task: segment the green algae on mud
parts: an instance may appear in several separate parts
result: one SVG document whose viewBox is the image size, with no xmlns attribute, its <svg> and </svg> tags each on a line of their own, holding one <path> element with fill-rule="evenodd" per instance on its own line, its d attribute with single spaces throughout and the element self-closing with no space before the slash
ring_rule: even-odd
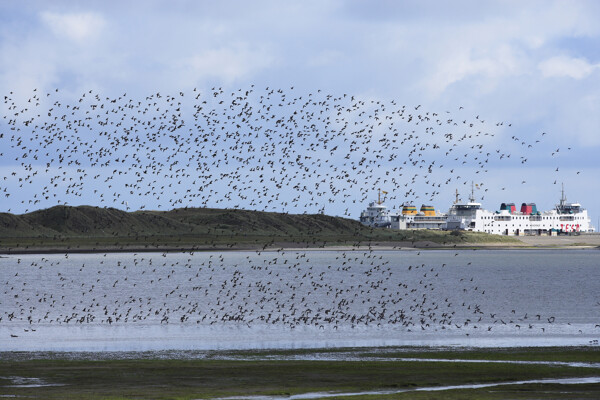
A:
<svg viewBox="0 0 600 400">
<path fill-rule="evenodd" d="M 332 361 L 279 359 L 271 360 L 217 359 L 215 355 L 210 359 L 116 359 L 112 360 L 24 359 L 25 353 L 15 358 L 4 352 L 0 360 L 0 395 L 30 396 L 48 399 L 100 399 L 111 398 L 134 399 L 148 398 L 159 399 L 184 399 L 222 397 L 238 395 L 279 395 L 321 392 L 338 392 L 343 399 L 343 393 L 357 393 L 367 391 L 387 391 L 480 383 L 510 382 L 537 379 L 600 376 L 600 366 L 594 365 L 585 367 L 550 364 L 526 364 L 459 362 L 455 363 L 430 361 L 369 360 L 369 355 L 382 353 L 376 349 L 356 349 L 360 359 L 351 361 Z M 433 350 L 399 348 L 385 354 L 401 357 L 455 360 L 472 359 L 526 361 L 552 361 L 600 363 L 600 348 L 585 348 L 499 349 Z M 428 398 L 477 398 L 492 399 L 509 397 L 518 399 L 537 398 L 597 398 L 600 393 L 600 384 L 560 385 L 548 383 L 507 386 L 465 390 L 461 389 L 439 392 L 413 392 L 374 396 L 368 395 L 351 398 Z M 10 377 L 37 378 L 43 386 L 31 387 L 14 387 Z M 282 352 L 263 351 L 254 355 L 277 358 Z M 227 352 L 226 357 L 249 355 L 246 352 Z M 313 351 L 315 358 L 323 352 Z M 310 356 L 310 351 L 301 354 Z"/>
</svg>

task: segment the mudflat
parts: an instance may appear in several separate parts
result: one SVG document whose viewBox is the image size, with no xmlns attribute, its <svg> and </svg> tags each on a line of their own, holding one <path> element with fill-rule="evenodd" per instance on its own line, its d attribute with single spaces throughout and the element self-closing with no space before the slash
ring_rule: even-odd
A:
<svg viewBox="0 0 600 400">
<path fill-rule="evenodd" d="M 180 353 L 176 356 L 147 353 L 130 353 L 106 355 L 58 353 L 2 353 L 0 360 L 0 396 L 29 397 L 49 399 L 144 399 L 194 399 L 262 396 L 267 399 L 316 398 L 331 397 L 405 399 L 422 398 L 501 399 L 550 399 L 563 398 L 594 399 L 600 395 L 600 347 L 570 348 L 552 348 L 463 350 L 402 348 L 384 350 L 375 348 L 359 349 L 238 352 L 213 352 L 197 354 Z"/>
<path fill-rule="evenodd" d="M 526 236 L 518 237 L 519 240 L 529 246 L 569 246 L 569 247 L 581 245 L 582 246 L 600 246 L 600 234 L 583 234 L 585 235 L 563 236 Z"/>
</svg>

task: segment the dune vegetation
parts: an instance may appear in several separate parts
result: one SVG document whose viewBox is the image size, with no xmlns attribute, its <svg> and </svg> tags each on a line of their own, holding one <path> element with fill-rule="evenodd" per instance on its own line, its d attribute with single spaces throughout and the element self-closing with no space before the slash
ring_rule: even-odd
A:
<svg viewBox="0 0 600 400">
<path fill-rule="evenodd" d="M 517 239 L 506 237 L 473 232 L 422 230 L 395 231 L 387 229 L 367 227 L 352 219 L 316 214 L 293 214 L 232 209 L 182 208 L 169 211 L 144 211 L 126 212 L 118 209 L 87 206 L 57 206 L 20 215 L 0 213 L 0 250 L 6 252 L 50 250 L 88 251 L 121 250 L 183 249 L 187 250 L 220 249 L 253 249 L 283 247 L 322 247 L 335 245 L 354 246 L 380 245 L 423 248 L 453 245 L 502 244 L 521 244 Z"/>
</svg>

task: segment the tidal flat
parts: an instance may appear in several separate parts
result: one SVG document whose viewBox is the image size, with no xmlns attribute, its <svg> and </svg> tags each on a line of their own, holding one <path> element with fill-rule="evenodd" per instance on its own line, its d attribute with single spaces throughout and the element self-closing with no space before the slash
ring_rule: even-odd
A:
<svg viewBox="0 0 600 400">
<path fill-rule="evenodd" d="M 53 399 L 205 399 L 215 398 L 284 399 L 319 398 L 454 399 L 533 399 L 568 398 L 592 399 L 600 397 L 600 346 L 567 348 L 514 348 L 464 349 L 398 347 L 394 348 L 364 348 L 240 351 L 113 353 L 38 353 L 0 352 L 0 397 Z"/>
</svg>

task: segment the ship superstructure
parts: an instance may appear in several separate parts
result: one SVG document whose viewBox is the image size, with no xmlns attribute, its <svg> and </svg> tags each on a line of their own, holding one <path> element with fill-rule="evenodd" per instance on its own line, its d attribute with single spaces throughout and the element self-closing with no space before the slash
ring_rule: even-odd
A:
<svg viewBox="0 0 600 400">
<path fill-rule="evenodd" d="M 446 229 L 453 230 L 462 230 L 481 231 L 483 224 L 482 222 L 484 213 L 485 214 L 490 212 L 483 209 L 480 203 L 475 201 L 473 185 L 472 185 L 471 194 L 469 198 L 469 202 L 465 203 L 460 201 L 458 195 L 458 190 L 456 193 L 456 200 L 449 210 L 446 219 Z"/>
<path fill-rule="evenodd" d="M 410 203 L 405 203 L 402 207 L 402 211 L 399 213 L 390 211 L 383 203 L 381 199 L 381 193 L 388 194 L 384 191 L 380 191 L 377 202 L 371 202 L 365 211 L 361 212 L 360 222 L 367 226 L 376 227 L 384 227 L 394 229 L 444 229 L 446 225 L 446 214 L 441 214 L 436 212 L 433 206 L 429 205 L 422 205 L 419 212 L 414 204 Z"/>
<path fill-rule="evenodd" d="M 362 223 L 372 226 L 388 227 L 392 229 L 440 229 L 473 231 L 504 235 L 543 235 L 576 234 L 583 232 L 593 232 L 591 221 L 586 210 L 578 203 L 568 203 L 562 187 L 561 198 L 553 210 L 539 212 L 535 203 L 522 203 L 518 212 L 514 203 L 502 203 L 499 211 L 490 211 L 483 209 L 481 203 L 475 201 L 473 187 L 468 202 L 460 202 L 457 192 L 456 200 L 449 210 L 447 214 L 436 213 L 432 206 L 422 205 L 420 212 L 416 212 L 416 207 L 411 204 L 405 204 L 401 213 L 390 213 L 382 203 L 371 203 L 368 209 L 360 215 Z"/>
<path fill-rule="evenodd" d="M 417 208 L 412 204 L 405 204 L 402 209 L 402 213 L 391 217 L 391 229 L 445 229 L 446 225 L 446 214 L 437 213 L 432 205 L 422 205 L 419 212 L 417 212 Z"/>
<path fill-rule="evenodd" d="M 381 195 L 381 189 L 378 194 L 378 200 L 375 202 L 371 202 L 365 211 L 362 212 L 360 218 L 360 222 L 367 226 L 376 227 L 391 227 L 392 215 L 385 205 L 382 204 Z M 383 191 L 385 197 L 388 192 Z"/>
<path fill-rule="evenodd" d="M 522 203 L 518 212 L 514 203 L 502 203 L 499 211 L 493 212 L 482 209 L 481 204 L 475 202 L 472 195 L 469 203 L 463 204 L 454 204 L 448 214 L 447 229 L 459 229 L 506 235 L 551 235 L 577 233 L 592 231 L 590 219 L 585 209 L 578 203 L 567 203 L 563 185 L 560 202 L 551 210 L 542 212 L 538 211 L 535 203 Z"/>
</svg>

